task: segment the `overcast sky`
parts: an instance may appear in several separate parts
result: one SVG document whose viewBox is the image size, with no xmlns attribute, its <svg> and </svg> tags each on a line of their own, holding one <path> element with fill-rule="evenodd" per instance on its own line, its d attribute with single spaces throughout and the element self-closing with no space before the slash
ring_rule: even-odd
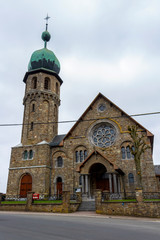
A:
<svg viewBox="0 0 160 240">
<path fill-rule="evenodd" d="M 47 0 L 43 1 L 35 0 L 0 0 L 0 17 L 1 27 L 0 50 L 0 123 L 22 123 L 23 113 L 23 107 L 22 102 L 24 95 L 25 85 L 22 80 L 26 72 L 31 55 L 34 51 L 43 47 L 43 42 L 41 39 L 41 34 L 45 28 L 45 23 L 44 19 L 48 13 L 50 17 L 49 24 L 49 31 L 52 37 L 47 47 L 55 53 L 61 64 L 60 76 L 64 82 L 61 88 L 61 103 L 59 120 L 68 120 L 77 119 L 84 111 L 95 97 L 100 92 L 129 114 L 152 112 L 156 112 L 160 111 L 160 0 L 136 0 L 132 1 L 126 0 Z M 11 148 L 19 143 L 21 138 L 21 127 L 0 127 L 0 192 L 5 192 L 6 189 Z M 151 116 L 138 117 L 134 118 L 155 135 L 153 160 L 155 164 L 160 164 L 160 115 L 149 115 Z M 72 125 L 68 124 L 59 124 L 59 133 L 67 133 Z"/>
</svg>

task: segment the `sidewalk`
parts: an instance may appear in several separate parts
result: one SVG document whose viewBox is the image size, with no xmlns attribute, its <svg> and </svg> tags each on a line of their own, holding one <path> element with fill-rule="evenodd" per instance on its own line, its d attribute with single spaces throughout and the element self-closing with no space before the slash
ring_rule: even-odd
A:
<svg viewBox="0 0 160 240">
<path fill-rule="evenodd" d="M 105 218 L 109 219 L 109 218 L 113 219 L 134 220 L 144 221 L 153 222 L 159 222 L 160 224 L 160 218 L 143 218 L 139 217 L 125 216 L 120 216 L 106 215 L 96 214 L 95 212 L 89 211 L 79 211 L 72 213 L 55 213 L 37 212 L 23 212 L 5 211 L 0 211 L 0 215 L 4 213 L 7 214 L 11 214 L 33 215 L 40 215 L 52 216 L 50 215 L 57 216 L 61 216 L 76 217 L 80 217 L 97 218 Z"/>
</svg>

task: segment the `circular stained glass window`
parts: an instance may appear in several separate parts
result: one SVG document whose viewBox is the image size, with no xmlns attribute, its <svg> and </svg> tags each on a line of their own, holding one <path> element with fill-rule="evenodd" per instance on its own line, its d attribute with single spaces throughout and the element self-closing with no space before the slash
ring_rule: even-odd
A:
<svg viewBox="0 0 160 240">
<path fill-rule="evenodd" d="M 115 129 L 111 124 L 107 123 L 102 123 L 97 125 L 93 128 L 92 133 L 92 141 L 94 144 L 95 145 L 99 147 L 104 148 L 110 146 L 114 143 L 116 136 L 116 131 Z"/>
</svg>

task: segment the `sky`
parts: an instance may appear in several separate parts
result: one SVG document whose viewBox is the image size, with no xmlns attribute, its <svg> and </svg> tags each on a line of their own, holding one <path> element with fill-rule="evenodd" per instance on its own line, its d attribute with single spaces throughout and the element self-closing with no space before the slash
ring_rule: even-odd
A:
<svg viewBox="0 0 160 240">
<path fill-rule="evenodd" d="M 43 1 L 35 0 L 10 0 L 4 1 L 0 0 L 0 20 L 1 26 L 0 53 L 0 124 L 22 123 L 23 117 L 23 101 L 25 86 L 23 82 L 23 78 L 26 72 L 31 55 L 34 51 L 43 48 L 43 42 L 41 39 L 41 35 L 45 28 L 45 18 L 47 14 L 50 16 L 48 29 L 51 35 L 51 39 L 48 44 L 48 48 L 53 51 L 59 60 L 61 65 L 61 70 L 59 74 L 63 81 L 61 88 L 61 105 L 59 111 L 59 120 L 77 120 L 97 95 L 100 92 L 130 115 L 139 113 L 160 112 L 160 4 L 160 0 L 136 0 L 132 1 L 124 0 L 47 0 Z M 9 127 L 0 126 L 0 192 L 6 193 L 6 189 L 11 150 L 11 147 L 15 146 L 21 142 L 21 126 L 7 126 Z M 134 117 L 137 121 L 154 134 L 154 147 L 153 158 L 154 164 L 160 164 L 160 114 L 146 116 Z M 59 134 L 63 134 L 68 132 L 73 124 L 59 124 Z"/>
</svg>

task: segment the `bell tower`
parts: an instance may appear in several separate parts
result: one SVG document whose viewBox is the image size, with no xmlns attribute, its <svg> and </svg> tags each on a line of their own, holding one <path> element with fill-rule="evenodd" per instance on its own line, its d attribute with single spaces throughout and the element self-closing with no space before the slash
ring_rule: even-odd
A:
<svg viewBox="0 0 160 240">
<path fill-rule="evenodd" d="M 47 15 L 46 20 L 46 28 L 42 35 L 42 39 L 44 42 L 44 48 L 36 51 L 32 54 L 28 67 L 28 71 L 25 75 L 23 80 L 26 85 L 25 89 L 25 93 L 23 101 L 24 107 L 23 125 L 21 141 L 22 145 L 30 145 L 39 143 L 43 141 L 50 142 L 58 133 L 58 112 L 60 104 L 60 87 L 63 82 L 59 76 L 60 68 L 60 64 L 54 53 L 51 50 L 47 49 L 47 42 L 50 40 L 51 36 L 48 30 L 48 21 L 49 17 Z"/>
</svg>

